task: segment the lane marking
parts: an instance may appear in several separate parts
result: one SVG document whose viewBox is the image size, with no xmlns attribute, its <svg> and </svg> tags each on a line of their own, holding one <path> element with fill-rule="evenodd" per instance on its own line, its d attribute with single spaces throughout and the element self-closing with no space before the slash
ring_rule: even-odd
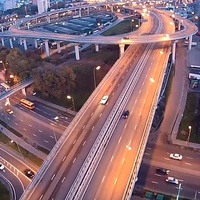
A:
<svg viewBox="0 0 200 200">
<path fill-rule="evenodd" d="M 62 161 L 65 161 L 66 157 L 65 155 Z"/>
<path fill-rule="evenodd" d="M 30 125 L 29 123 L 29 127 L 32 127 L 31 123 Z"/>
<path fill-rule="evenodd" d="M 103 183 L 105 178 L 105 176 L 103 177 L 101 182 Z"/>
<path fill-rule="evenodd" d="M 27 129 L 25 128 L 22 129 L 25 131 L 27 131 Z"/>
<path fill-rule="evenodd" d="M 74 158 L 73 163 L 76 161 L 76 158 Z"/>
<path fill-rule="evenodd" d="M 121 136 L 118 141 L 118 145 L 119 144 L 121 140 Z"/>
<path fill-rule="evenodd" d="M 96 127 L 94 125 L 91 130 L 92 130 Z"/>
<path fill-rule="evenodd" d="M 145 155 L 150 155 L 150 154 L 145 152 Z"/>
<path fill-rule="evenodd" d="M 85 125 L 81 128 L 84 129 L 86 125 Z"/>
<path fill-rule="evenodd" d="M 63 183 L 66 177 L 63 177 L 62 182 Z"/>
<path fill-rule="evenodd" d="M 155 174 L 155 175 L 160 177 L 162 175 L 158 174 Z"/>
<path fill-rule="evenodd" d="M 122 165 L 123 164 L 125 160 L 125 156 L 122 161 Z"/>
<path fill-rule="evenodd" d="M 83 147 L 85 145 L 86 141 L 84 141 L 83 143 Z"/>
<path fill-rule="evenodd" d="M 159 183 L 155 181 L 151 181 L 153 182 L 152 183 L 157 184 Z"/>
<path fill-rule="evenodd" d="M 73 142 L 73 146 L 75 144 L 77 140 L 74 140 Z"/>
<path fill-rule="evenodd" d="M 113 159 L 113 155 L 110 160 L 111 163 Z"/>
<path fill-rule="evenodd" d="M 115 186 L 116 184 L 118 179 L 116 177 L 114 184 Z"/>
<path fill-rule="evenodd" d="M 163 158 L 166 160 L 171 160 L 168 158 Z"/>
<path fill-rule="evenodd" d="M 54 179 L 55 175 L 54 173 L 51 179 L 52 181 Z"/>
<path fill-rule="evenodd" d="M 50 143 L 46 140 L 43 140 L 47 143 Z"/>
<path fill-rule="evenodd" d="M 32 135 L 36 137 L 38 135 L 34 134 Z"/>
<path fill-rule="evenodd" d="M 37 130 L 41 133 L 42 133 L 42 130 Z"/>
<path fill-rule="evenodd" d="M 187 162 L 184 164 L 189 165 L 193 165 L 191 163 L 187 163 Z"/>
<path fill-rule="evenodd" d="M 99 118 L 102 116 L 102 113 L 100 113 Z"/>
<path fill-rule="evenodd" d="M 16 123 L 15 121 L 15 125 L 19 125 Z"/>
</svg>

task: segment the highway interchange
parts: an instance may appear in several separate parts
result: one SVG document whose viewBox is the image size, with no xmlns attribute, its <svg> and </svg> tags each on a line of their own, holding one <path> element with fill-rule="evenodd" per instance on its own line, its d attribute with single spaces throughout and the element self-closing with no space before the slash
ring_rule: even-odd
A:
<svg viewBox="0 0 200 200">
<path fill-rule="evenodd" d="M 135 143 L 138 144 L 140 139 L 138 133 L 143 132 L 143 130 L 140 125 L 146 123 L 140 118 L 144 116 L 148 117 L 148 110 L 151 105 L 150 102 L 146 102 L 144 99 L 154 98 L 153 92 L 146 93 L 146 91 L 155 90 L 154 85 L 159 86 L 159 76 L 161 72 L 155 70 L 163 70 L 161 67 L 157 69 L 155 63 L 161 64 L 166 62 L 168 54 L 169 45 L 168 41 L 166 44 L 162 43 L 154 45 L 148 45 L 152 52 L 151 57 L 146 59 L 147 65 L 142 73 L 141 78 L 139 79 L 133 94 L 128 103 L 125 107 L 130 109 L 132 111 L 128 120 L 120 120 L 114 133 L 115 137 L 111 142 L 105 152 L 105 155 L 98 167 L 93 179 L 92 180 L 83 198 L 86 199 L 89 197 L 99 199 L 103 196 L 108 197 L 116 198 L 123 195 L 123 189 L 122 185 L 127 181 L 129 172 L 122 168 L 129 163 L 129 156 L 134 156 L 133 153 L 136 147 Z M 75 137 L 71 135 L 66 142 L 69 146 L 65 147 L 65 151 L 63 155 L 59 155 L 59 158 L 55 158 L 54 162 L 57 163 L 56 159 L 63 159 L 63 164 L 65 161 L 65 165 L 62 166 L 59 171 L 54 169 L 48 175 L 47 179 L 51 178 L 52 180 L 57 179 L 56 181 L 53 181 L 49 188 L 51 193 L 46 192 L 45 196 L 42 196 L 42 199 L 48 199 L 56 194 L 55 199 L 59 198 L 59 199 L 66 195 L 63 191 L 59 194 L 59 185 L 61 191 L 62 186 L 65 188 L 71 185 L 72 178 L 77 172 L 74 166 L 70 174 L 70 178 L 66 176 L 70 173 L 70 167 L 75 163 L 78 171 L 81 164 L 78 160 L 78 156 L 80 160 L 84 159 L 83 154 L 79 155 L 80 149 L 78 149 L 81 142 L 83 146 L 83 152 L 90 148 L 96 136 L 90 136 L 88 139 L 90 144 L 86 141 L 83 135 L 86 134 L 90 134 L 88 130 L 93 133 L 100 131 L 101 127 L 111 110 L 112 105 L 117 99 L 125 83 L 128 79 L 127 75 L 129 71 L 124 64 L 120 63 L 124 67 L 117 72 L 113 83 L 106 83 L 104 86 L 104 91 L 99 92 L 98 96 L 90 107 L 90 112 L 84 120 L 87 121 L 87 125 L 83 122 L 79 124 L 79 129 Z M 133 62 L 132 57 L 136 58 L 135 62 L 137 63 L 145 48 L 145 46 L 138 45 L 137 49 L 135 51 L 136 55 L 133 54 L 131 58 L 123 61 L 125 63 Z M 101 98 L 105 94 L 112 94 L 106 107 L 106 109 L 100 105 L 96 106 Z M 38 126 L 38 120 L 34 121 L 35 113 L 32 113 L 33 117 L 30 117 L 30 123 L 26 123 L 29 128 L 20 126 L 23 130 L 28 129 L 33 134 L 31 126 Z M 66 152 L 73 146 L 77 149 L 70 151 L 77 156 L 70 157 L 71 163 L 65 156 Z M 46 117 L 48 117 L 45 113 L 43 106 L 39 107 L 37 113 Z M 46 187 L 44 183 L 39 185 L 42 186 L 37 191 L 39 194 Z M 12 119 L 13 126 L 21 121 L 19 110 L 19 119 L 17 122 Z M 128 121 L 132 121 L 135 122 L 135 126 L 134 131 L 132 131 L 133 127 Z M 39 131 L 41 135 L 44 131 L 40 128 L 35 132 Z M 115 169 L 117 173 L 110 173 L 111 169 Z M 49 148 L 53 148 L 45 143 L 40 144 L 45 145 Z M 110 165 L 104 164 L 112 162 L 115 164 L 108 166 Z M 171 30 L 164 30 L 162 31 L 171 33 Z M 153 170 L 149 170 L 152 175 L 154 170 L 154 168 Z M 52 114 L 52 121 L 55 123 L 53 119 L 54 114 Z M 119 160 L 121 160 L 122 165 L 119 165 Z M 150 82 L 151 78 L 153 78 L 154 82 Z M 42 123 L 46 130 L 47 126 Z M 55 170 L 59 173 L 54 175 Z M 134 98 L 139 94 L 138 99 Z M 40 138 L 48 137 L 46 133 L 45 136 Z M 128 57 L 130 53 L 123 57 Z M 55 145 L 54 140 L 52 143 L 50 144 Z M 185 163 L 190 163 L 187 159 Z M 61 182 L 57 186 L 59 179 Z M 130 67 L 135 66 L 133 63 Z M 141 85 L 144 87 L 140 90 Z M 122 177 L 122 171 L 124 172 L 123 177 Z M 139 117 L 135 115 L 139 113 Z M 44 118 L 40 121 L 44 122 Z M 98 177 L 96 177 L 96 173 L 98 173 Z M 109 187 L 109 191 L 105 189 Z M 81 138 L 76 136 L 81 135 Z M 156 59 L 160 60 L 158 63 Z M 37 194 L 33 197 L 36 198 Z M 65 126 L 66 122 L 63 122 Z M 32 125 L 31 123 L 37 123 Z M 106 169 L 102 168 L 106 166 Z M 14 102 L 18 100 L 13 100 Z M 31 137 L 34 139 L 33 135 Z M 66 170 L 66 165 L 68 166 Z M 65 179 L 67 179 L 67 184 Z M 150 81 L 143 81 L 148 80 Z"/>
</svg>

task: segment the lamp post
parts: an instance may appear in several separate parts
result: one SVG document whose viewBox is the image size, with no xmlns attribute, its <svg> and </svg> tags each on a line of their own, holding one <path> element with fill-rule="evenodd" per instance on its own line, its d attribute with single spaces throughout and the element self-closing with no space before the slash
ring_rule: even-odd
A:
<svg viewBox="0 0 200 200">
<path fill-rule="evenodd" d="M 181 187 L 181 183 L 179 184 L 178 193 L 176 197 L 176 200 L 179 200 L 180 192 L 182 188 Z"/>
<path fill-rule="evenodd" d="M 131 33 L 133 30 L 133 25 L 134 19 L 132 19 L 131 22 Z"/>
<path fill-rule="evenodd" d="M 94 84 L 94 88 L 96 88 L 96 70 L 98 70 L 102 67 L 98 66 L 94 68 L 93 71 Z"/>
<path fill-rule="evenodd" d="M 75 112 L 75 105 L 73 97 L 69 95 L 67 95 L 67 99 L 72 100 L 73 108 Z"/>
<path fill-rule="evenodd" d="M 188 136 L 186 141 L 189 143 L 191 133 L 192 127 L 190 126 L 188 126 L 189 132 L 188 131 Z"/>
</svg>

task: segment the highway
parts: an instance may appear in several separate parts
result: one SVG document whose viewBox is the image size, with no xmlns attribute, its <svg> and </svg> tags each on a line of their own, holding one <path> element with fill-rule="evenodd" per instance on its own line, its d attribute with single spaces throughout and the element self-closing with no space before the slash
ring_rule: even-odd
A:
<svg viewBox="0 0 200 200">
<path fill-rule="evenodd" d="M 90 108 L 89 113 L 91 113 L 86 115 L 88 116 L 92 115 L 92 121 L 87 123 L 87 128 L 86 127 L 86 123 L 84 123 L 90 119 L 87 117 L 84 118 L 85 122 L 82 122 L 82 127 L 80 122 L 80 125 L 79 123 L 80 128 L 81 129 L 77 131 L 76 135 L 70 135 L 69 138 L 69 144 L 73 144 L 66 148 L 65 146 L 65 152 L 60 153 L 59 158 L 55 158 L 54 163 L 56 165 L 58 165 L 56 159 L 58 159 L 62 160 L 62 158 L 64 163 L 66 159 L 66 161 L 65 165 L 62 166 L 63 170 L 66 171 L 67 171 L 66 169 L 64 170 L 65 167 L 68 166 L 67 169 L 69 169 L 72 164 L 76 162 L 76 160 L 73 156 L 70 158 L 74 158 L 71 162 L 69 166 L 69 164 L 64 154 L 65 154 L 67 148 L 68 149 L 70 148 L 68 147 L 76 146 L 74 150 L 70 151 L 73 153 L 71 154 L 78 153 L 76 152 L 80 150 L 75 149 L 82 143 L 84 147 L 85 144 L 84 137 L 86 137 L 86 135 L 81 135 L 81 137 L 83 138 L 77 137 L 79 133 L 84 132 L 82 131 L 86 129 L 89 128 L 91 130 L 96 129 L 94 126 L 94 124 L 98 121 L 98 123 L 103 124 L 105 119 L 108 114 L 110 110 L 108 108 L 107 110 L 108 105 L 106 105 L 106 109 L 107 115 L 103 112 L 105 108 L 104 109 L 99 106 L 96 107 L 97 111 L 95 112 L 92 111 L 92 105 Z M 54 186 L 57 185 L 58 180 L 60 180 L 61 176 L 65 175 L 62 170 L 62 168 L 60 173 L 58 173 L 58 177 L 57 178 L 57 174 L 52 174 L 58 170 L 54 170 L 59 168 L 58 166 L 54 166 L 50 173 L 47 175 L 49 176 L 48 179 L 51 177 L 52 184 L 51 185 L 49 188 L 49 192 L 50 190 L 52 193 L 51 189 L 59 186 Z M 116 81 L 115 85 L 110 85 L 113 86 L 109 88 L 107 84 L 103 86 L 105 86 L 105 87 L 104 91 L 100 91 L 97 99 L 95 103 L 91 102 L 93 103 L 93 108 L 96 106 L 103 95 L 103 93 L 109 93 L 107 94 L 113 93 L 110 91 L 115 91 L 117 86 L 118 87 L 119 87 L 119 83 L 117 81 L 120 81 L 120 77 L 122 77 L 114 76 L 112 77 L 117 77 L 116 80 Z M 145 105 L 145 110 L 144 112 L 142 108 L 142 114 L 141 114 L 143 117 L 143 111 L 144 113 L 144 121 L 138 121 L 138 124 L 143 124 L 144 127 L 145 121 L 145 116 L 148 117 L 147 107 L 148 109 L 151 105 L 151 103 L 147 104 L 149 105 Z M 39 185 L 43 187 L 39 187 L 41 188 L 36 192 L 38 193 L 37 195 L 41 195 L 39 193 L 43 191 L 45 190 L 44 188 L 46 187 L 44 183 L 45 181 Z M 116 97 L 113 97 L 118 95 L 115 94 L 112 98 L 110 98 L 109 102 L 109 106 L 111 106 L 110 104 L 111 104 L 110 102 L 114 102 L 113 103 L 116 101 Z M 154 50 L 156 55 L 160 54 L 160 49 L 163 49 L 163 46 L 159 46 L 158 44 L 158 51 Z M 141 127 L 143 126 L 138 126 L 139 128 L 135 130 L 138 132 L 143 132 Z M 135 109 L 134 111 L 140 108 L 141 110 L 141 106 L 139 103 L 139 106 L 132 108 Z M 146 87 L 148 88 L 150 84 L 153 85 L 147 81 L 145 82 L 148 83 Z M 118 178 L 117 181 L 114 181 L 115 184 L 113 185 L 118 185 Z M 150 98 L 148 98 L 149 101 L 149 99 L 154 97 L 155 96 L 151 94 Z M 134 116 L 133 121 L 139 117 Z M 65 181 L 64 176 L 62 180 L 62 184 Z M 168 49 L 167 47 L 164 52 L 164 54 L 165 54 Z M 97 190 L 97 193 L 94 195 L 97 195 L 97 199 L 99 194 Z M 128 151 L 127 155 L 130 156 L 129 154 L 132 152 Z M 144 67 L 148 69 L 154 68 L 152 67 L 148 67 L 150 68 Z M 122 192 L 121 194 L 116 193 L 116 195 L 122 195 Z M 119 147 L 119 149 L 124 149 L 123 147 Z M 156 78 L 158 79 L 153 78 L 155 79 L 153 80 L 158 80 L 159 77 Z M 141 94 L 142 98 L 145 94 Z M 97 120 L 100 116 L 101 120 Z M 147 80 L 150 80 L 149 77 L 147 77 Z M 43 197 L 43 195 L 43 193 L 41 193 L 42 195 L 42 196 L 37 197 Z M 163 35 L 161 35 L 158 37 L 163 37 Z M 138 89 L 136 89 L 136 91 L 141 91 Z M 126 146 L 125 148 L 125 152 L 127 150 Z M 77 138 L 78 139 L 80 138 L 80 140 L 78 142 Z M 146 91 L 151 89 L 152 88 L 145 90 Z M 137 101 L 140 103 L 143 101 Z M 122 70 L 122 72 L 123 72 L 125 73 L 126 72 Z M 48 197 L 48 190 L 46 196 L 47 195 Z M 132 42 L 132 38 L 131 40 L 130 44 Z M 165 59 L 163 59 L 163 61 L 164 63 Z M 122 162 L 125 162 L 125 160 L 123 161 L 122 159 Z M 158 84 L 158 82 L 156 81 L 155 82 Z M 80 168 L 80 162 L 78 165 L 79 165 Z M 113 177 L 110 178 L 113 180 Z M 112 190 L 110 193 L 111 193 L 112 196 Z M 35 195 L 34 196 L 36 199 L 36 195 Z M 97 127 L 97 129 L 101 129 L 99 128 Z M 129 127 L 129 131 L 130 133 L 130 129 Z M 135 95 L 138 94 L 137 92 Z M 72 169 L 75 171 L 77 170 Z M 156 41 L 158 39 L 157 37 Z M 163 39 L 166 40 L 166 39 L 167 38 Z M 153 40 L 152 40 L 150 41 L 155 41 Z M 160 71 L 162 69 L 161 67 Z M 152 75 L 154 73 L 153 71 Z M 132 116 L 129 117 L 132 118 Z M 135 135 L 134 132 L 133 135 Z M 117 160 L 116 163 L 118 163 Z M 112 176 L 112 175 L 113 174 L 109 175 Z M 56 179 L 56 181 L 53 180 Z M 159 71 L 158 74 L 159 76 Z M 152 89 L 153 91 L 153 86 Z M 156 89 L 155 87 L 154 90 Z M 132 151 L 132 146 L 131 149 Z M 87 191 L 86 194 L 87 196 Z M 151 60 L 150 62 L 152 62 Z M 118 83 L 118 85 L 116 84 Z M 122 87 L 121 85 L 120 87 Z M 137 113 L 139 113 L 138 111 Z M 104 119 L 102 119 L 103 117 Z M 139 137 L 138 139 L 140 139 Z M 121 159 L 120 157 L 119 159 Z M 96 184 L 98 184 L 97 182 Z M 120 191 L 118 192 L 120 193 Z M 105 193 L 104 195 L 106 195 Z M 121 41 L 121 38 L 120 39 Z M 146 96 L 145 97 L 146 99 Z M 95 131 L 96 133 L 96 130 Z M 57 156 L 57 153 L 56 154 Z M 83 161 L 83 158 L 82 159 Z M 128 177 L 128 174 L 127 175 Z M 117 186 L 116 187 L 117 189 Z M 114 192 L 114 189 L 113 190 Z M 51 197 L 51 194 L 50 195 Z M 44 198 L 45 200 L 45 197 Z"/>
<path fill-rule="evenodd" d="M 101 83 L 98 87 L 104 86 L 104 91 L 101 91 L 97 98 L 94 99 L 94 96 L 92 96 L 94 102 L 90 103 L 90 109 L 81 109 L 85 113 L 87 110 L 87 115 L 85 115 L 84 119 L 81 117 L 81 121 L 75 118 L 71 125 L 73 128 L 73 122 L 78 122 L 78 128 L 74 133 L 69 135 L 68 138 L 63 146 L 63 150 L 59 151 L 59 156 L 55 155 L 53 160 L 51 160 L 52 165 L 50 171 L 48 167 L 45 168 L 46 174 L 48 174 L 48 177 L 46 176 L 42 178 L 40 174 L 42 172 L 40 171 L 37 177 L 38 178 L 43 180 L 39 185 L 36 192 L 35 187 L 30 189 L 30 186 L 28 189 L 35 198 L 49 199 L 51 197 L 51 193 L 57 188 L 56 190 L 60 188 L 61 184 L 66 186 L 64 191 L 67 191 L 66 183 L 70 186 L 71 181 L 73 181 L 72 177 L 77 174 L 77 170 L 79 169 L 81 164 L 87 154 L 84 149 L 90 149 L 92 144 L 96 137 L 95 135 L 91 135 L 90 131 L 98 133 L 106 119 L 106 115 L 110 113 L 112 105 L 117 99 L 120 93 L 120 89 L 114 92 L 120 85 L 121 90 L 129 77 L 124 78 L 128 71 L 125 66 L 133 66 L 128 63 L 132 63 L 134 57 L 137 64 L 139 57 L 137 51 L 140 50 L 140 54 L 145 50 L 146 46 L 134 46 L 128 51 L 127 55 L 123 61 L 127 65 L 121 64 L 122 68 L 119 70 L 115 69 L 117 67 L 114 67 L 113 71 L 108 73 L 107 77 L 111 77 L 111 73 L 114 80 L 109 80 L 105 83 L 106 82 Z M 105 93 L 110 94 L 115 94 L 110 97 L 109 102 L 109 108 L 107 104 L 107 107 L 105 111 L 105 107 L 100 105 L 96 107 L 101 98 Z M 76 157 L 80 151 L 80 147 L 83 148 L 81 155 L 80 153 L 81 161 L 80 163 Z M 74 164 L 70 177 L 66 177 L 68 171 Z M 89 142 L 85 140 L 87 136 L 86 134 L 90 134 Z M 155 52 L 160 54 L 162 48 Z M 56 166 L 56 163 L 62 163 L 62 165 Z M 129 58 L 128 58 L 131 52 L 133 55 Z M 83 115 L 83 113 L 79 112 L 78 115 Z M 133 49 L 138 50 L 133 53 Z M 97 121 L 98 125 L 94 125 Z M 35 178 L 32 182 L 36 182 Z M 48 190 L 46 185 L 49 185 Z M 85 156 L 82 155 L 84 151 Z M 59 180 L 62 181 L 58 184 Z M 22 199 L 27 197 L 23 196 Z M 95 92 L 93 95 L 97 95 Z M 91 102 L 89 98 L 88 102 Z M 44 195 L 43 191 L 46 191 Z M 118 75 L 120 71 L 120 76 Z M 121 83 L 123 79 L 123 84 Z M 80 146 L 81 143 L 83 147 Z M 50 184 L 51 180 L 53 182 Z M 150 50 L 146 50 L 147 52 Z M 68 150 L 71 149 L 71 151 Z M 35 185 L 38 186 L 38 184 Z"/>
</svg>

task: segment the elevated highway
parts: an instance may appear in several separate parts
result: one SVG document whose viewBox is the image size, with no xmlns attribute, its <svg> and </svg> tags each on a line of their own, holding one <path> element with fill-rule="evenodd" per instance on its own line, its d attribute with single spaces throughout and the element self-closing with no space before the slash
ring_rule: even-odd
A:
<svg viewBox="0 0 200 200">
<path fill-rule="evenodd" d="M 100 157 L 96 157 L 95 154 L 99 148 L 98 155 L 108 160 L 109 156 L 101 153 L 111 146 L 113 142 L 118 142 L 114 135 L 113 131 L 118 130 L 118 134 L 121 132 L 117 128 L 121 114 L 129 99 L 134 99 L 139 103 L 133 106 L 139 110 L 132 112 L 136 114 L 130 119 L 139 123 L 138 127 L 135 131 L 132 127 L 127 129 L 134 132 L 129 136 L 137 138 L 137 145 L 132 144 L 133 140 L 127 142 L 127 137 L 120 137 L 124 140 L 119 148 L 121 152 L 128 150 L 133 147 L 136 154 L 132 155 L 131 151 L 127 152 L 127 158 L 130 158 L 129 168 L 126 172 L 126 179 L 122 179 L 123 187 L 128 192 L 127 196 L 122 189 L 119 199 L 126 198 L 131 194 L 131 190 L 137 177 L 137 174 L 151 123 L 156 106 L 158 97 L 162 82 L 171 44 L 167 42 L 164 44 L 159 44 L 131 46 L 128 48 L 123 57 L 119 59 L 84 105 L 49 155 L 45 161 L 38 174 L 34 179 L 32 183 L 21 198 L 22 199 L 80 199 L 90 191 L 92 196 L 93 188 L 93 183 L 88 191 L 85 186 L 86 182 L 91 183 L 92 175 L 88 173 L 92 170 L 94 175 L 95 171 L 91 166 L 99 166 L 95 164 L 97 160 L 101 161 Z M 166 20 L 165 24 L 155 16 L 156 19 L 152 20 L 152 24 L 147 25 L 146 31 L 154 31 L 155 33 L 164 32 L 170 35 L 174 30 L 174 26 L 168 26 L 169 22 L 172 18 L 162 16 L 162 20 Z M 108 94 L 110 97 L 108 105 L 104 106 L 98 104 L 104 94 Z M 83 169 L 82 167 L 85 160 L 87 161 L 89 159 L 90 166 Z M 124 94 L 123 87 L 127 91 L 129 87 L 133 92 L 126 96 L 126 91 Z M 94 190 L 98 200 L 101 196 L 101 191 Z M 115 164 L 122 162 L 118 160 L 115 160 Z M 115 170 L 118 174 L 122 172 L 121 170 Z M 118 183 L 112 173 L 114 179 L 114 183 Z M 69 188 L 75 185 L 75 190 Z M 72 191 L 74 196 L 71 195 L 68 191 Z M 141 109 L 139 116 L 135 116 Z M 99 147 L 95 147 L 97 140 Z M 101 173 L 97 179 L 101 180 Z M 151 81 L 150 77 L 154 80 L 155 84 Z M 128 136 L 129 132 L 123 133 Z M 151 52 L 154 56 L 150 58 Z M 86 155 L 91 155 L 90 159 Z M 105 197 L 109 194 L 104 193 Z M 87 154 L 93 151 L 93 154 Z M 100 165 L 106 165 L 104 162 Z M 107 173 L 109 174 L 110 170 L 109 168 Z M 102 186 L 103 191 L 106 189 Z M 89 178 L 89 182 L 85 181 Z M 149 91 L 146 96 L 146 91 Z M 132 167 L 132 162 L 135 163 Z M 80 176 L 76 177 L 77 173 Z M 82 188 L 85 191 L 82 193 Z M 126 145 L 124 150 L 124 143 Z M 110 125 L 112 130 L 109 129 Z M 135 86 L 130 86 L 132 84 Z"/>
</svg>

